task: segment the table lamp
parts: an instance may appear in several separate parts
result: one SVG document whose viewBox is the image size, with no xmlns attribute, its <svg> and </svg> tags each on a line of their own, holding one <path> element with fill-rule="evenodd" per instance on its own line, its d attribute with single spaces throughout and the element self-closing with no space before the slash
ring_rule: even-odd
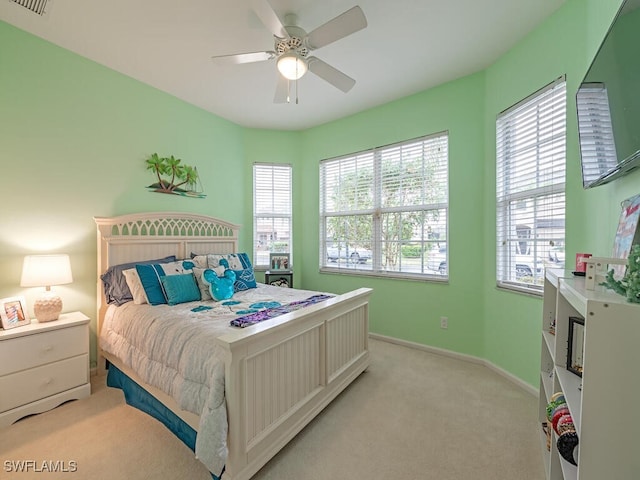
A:
<svg viewBox="0 0 640 480">
<path fill-rule="evenodd" d="M 69 256 L 65 254 L 57 254 L 53 255 L 29 255 L 24 258 L 20 287 L 47 287 L 43 296 L 36 300 L 34 307 L 34 312 L 35 316 L 39 322 L 45 322 L 57 320 L 62 310 L 62 300 L 56 295 L 51 292 L 51 286 L 56 285 L 68 284 L 73 281 L 70 263 Z"/>
</svg>

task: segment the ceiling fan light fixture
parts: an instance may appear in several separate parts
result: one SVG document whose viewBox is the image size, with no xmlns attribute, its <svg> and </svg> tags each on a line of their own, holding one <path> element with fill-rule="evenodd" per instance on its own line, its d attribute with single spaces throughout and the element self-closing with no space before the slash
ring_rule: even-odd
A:
<svg viewBox="0 0 640 480">
<path fill-rule="evenodd" d="M 307 72 L 308 68 L 306 61 L 304 59 L 294 52 L 287 52 L 279 57 L 277 61 L 277 68 L 282 75 L 289 80 L 297 80 L 303 76 Z"/>
</svg>

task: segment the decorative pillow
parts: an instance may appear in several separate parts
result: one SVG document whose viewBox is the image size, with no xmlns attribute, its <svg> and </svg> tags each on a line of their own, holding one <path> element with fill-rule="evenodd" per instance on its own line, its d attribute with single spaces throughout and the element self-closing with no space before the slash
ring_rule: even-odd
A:
<svg viewBox="0 0 640 480">
<path fill-rule="evenodd" d="M 208 268 L 213 269 L 220 266 L 220 260 L 225 259 L 228 263 L 229 267 L 236 275 L 236 279 L 234 285 L 234 292 L 242 291 L 257 287 L 256 281 L 252 264 L 247 253 L 235 253 L 233 254 L 207 254 L 207 262 Z"/>
<path fill-rule="evenodd" d="M 234 284 L 236 279 L 236 275 L 233 270 L 226 268 L 228 264 L 225 259 L 221 259 L 221 265 L 224 269 L 224 273 L 223 276 L 219 276 L 213 269 L 205 269 L 202 274 L 202 281 L 209 286 L 209 292 L 214 301 L 219 301 L 229 299 L 234 295 Z"/>
<path fill-rule="evenodd" d="M 133 300 L 133 296 L 126 282 L 126 279 L 122 273 L 123 271 L 131 268 L 135 268 L 136 264 L 143 264 L 164 263 L 176 261 L 176 256 L 168 256 L 168 257 L 144 261 L 133 262 L 116 265 L 111 267 L 104 273 L 100 277 L 103 283 L 105 297 L 108 304 L 121 305 L 129 301 Z"/>
<path fill-rule="evenodd" d="M 154 305 L 167 304 L 167 298 L 161 281 L 161 277 L 169 275 L 175 275 L 188 273 L 192 273 L 192 269 L 193 263 L 189 261 L 178 261 L 174 262 L 161 264 L 137 264 L 135 267 L 144 289 L 149 304 Z"/>
<path fill-rule="evenodd" d="M 134 304 L 144 304 L 148 303 L 144 288 L 141 282 L 138 274 L 136 268 L 130 268 L 122 272 L 125 277 L 128 286 L 132 294 Z"/>
<path fill-rule="evenodd" d="M 201 296 L 200 291 L 196 283 L 193 273 L 187 273 L 185 274 L 166 275 L 160 277 L 162 285 L 166 294 L 167 302 L 169 305 L 173 305 L 200 300 Z"/>
<path fill-rule="evenodd" d="M 206 268 L 200 268 L 194 266 L 192 270 L 197 284 L 201 294 L 201 300 L 205 301 L 208 300 L 212 300 L 212 298 L 209 289 L 209 284 L 203 280 L 202 275 Z M 221 266 L 213 270 L 217 276 L 224 276 L 225 267 Z"/>
<path fill-rule="evenodd" d="M 207 257 L 207 255 L 198 255 L 191 253 L 191 260 L 194 264 L 195 267 L 204 269 L 208 268 Z"/>
</svg>

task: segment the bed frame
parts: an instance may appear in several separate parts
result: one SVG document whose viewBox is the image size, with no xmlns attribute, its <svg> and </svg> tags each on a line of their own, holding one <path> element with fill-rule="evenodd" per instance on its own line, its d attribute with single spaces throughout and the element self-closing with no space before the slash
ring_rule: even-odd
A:
<svg viewBox="0 0 640 480">
<path fill-rule="evenodd" d="M 225 349 L 225 391 L 229 430 L 227 439 L 229 452 L 223 476 L 223 480 L 245 480 L 250 478 L 283 447 L 327 405 L 369 366 L 368 336 L 368 303 L 371 289 L 361 288 L 309 307 L 280 316 L 220 337 L 217 342 Z M 191 253 L 237 253 L 239 226 L 207 216 L 193 214 L 158 212 L 125 215 L 111 218 L 96 217 L 98 258 L 98 295 L 97 330 L 99 334 L 107 307 L 100 275 L 113 265 L 174 255 L 178 258 L 188 258 Z M 198 432 L 198 416 L 180 409 L 171 397 L 144 382 L 118 359 L 101 350 L 98 343 L 98 370 L 103 373 L 107 360 L 115 365 Z"/>
</svg>

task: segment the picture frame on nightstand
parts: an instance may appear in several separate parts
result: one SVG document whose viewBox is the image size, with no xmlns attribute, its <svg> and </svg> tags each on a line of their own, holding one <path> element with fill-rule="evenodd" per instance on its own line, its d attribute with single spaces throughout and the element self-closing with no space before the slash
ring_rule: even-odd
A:
<svg viewBox="0 0 640 480">
<path fill-rule="evenodd" d="M 21 296 L 14 297 L 8 297 L 0 300 L 0 316 L 2 327 L 4 330 L 30 324 L 31 320 L 28 314 L 25 297 Z"/>
<path fill-rule="evenodd" d="M 290 270 L 290 253 L 270 253 L 270 270 L 274 271 L 281 270 Z"/>
</svg>

